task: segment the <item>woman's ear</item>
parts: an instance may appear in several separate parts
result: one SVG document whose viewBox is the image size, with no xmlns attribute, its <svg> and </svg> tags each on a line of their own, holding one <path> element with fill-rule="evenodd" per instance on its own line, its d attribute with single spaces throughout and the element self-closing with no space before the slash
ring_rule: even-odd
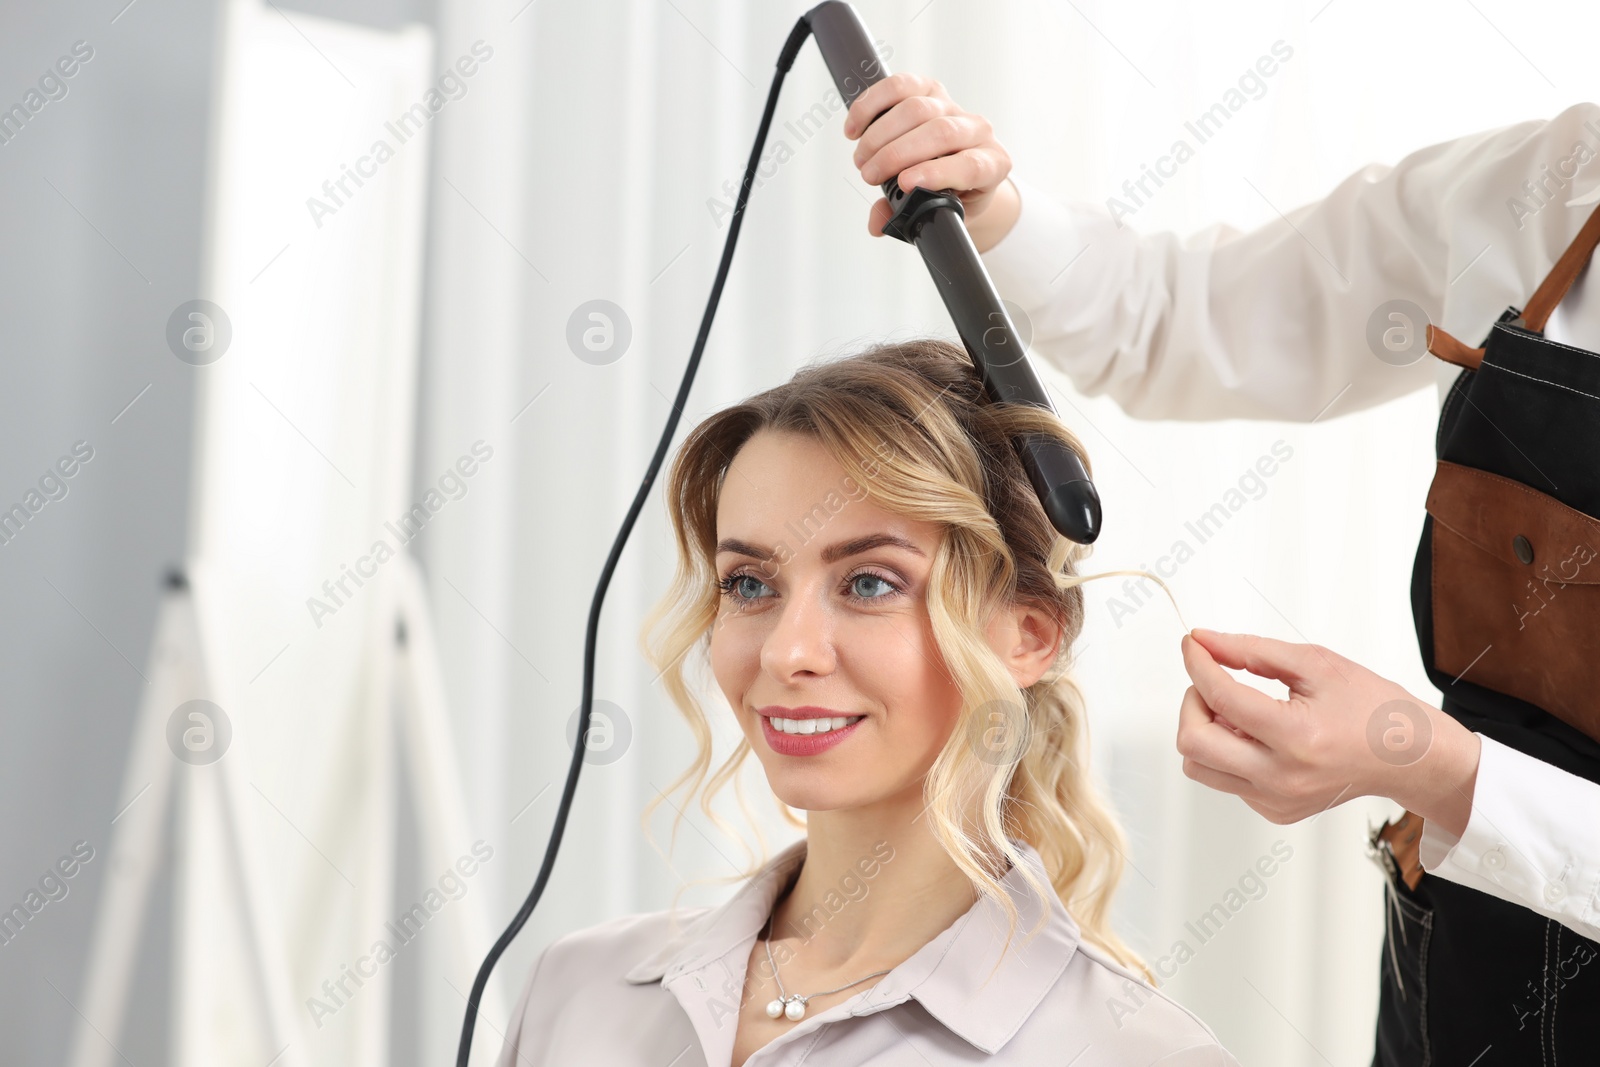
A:
<svg viewBox="0 0 1600 1067">
<path fill-rule="evenodd" d="M 1057 659 L 1064 633 L 1062 624 L 1048 613 L 1032 605 L 1016 605 L 999 612 L 990 628 L 991 645 L 1007 666 L 1020 688 L 1027 688 L 1037 682 Z"/>
</svg>

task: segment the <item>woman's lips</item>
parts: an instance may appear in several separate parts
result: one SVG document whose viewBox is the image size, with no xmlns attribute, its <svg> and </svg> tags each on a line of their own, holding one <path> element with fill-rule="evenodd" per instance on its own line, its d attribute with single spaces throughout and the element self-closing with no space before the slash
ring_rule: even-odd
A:
<svg viewBox="0 0 1600 1067">
<path fill-rule="evenodd" d="M 764 736 L 769 747 L 779 754 L 793 756 L 805 756 L 814 755 L 830 749 L 848 738 L 865 721 L 864 717 L 842 728 L 818 734 L 802 735 L 785 734 L 773 727 L 770 717 L 760 714 Z"/>
</svg>

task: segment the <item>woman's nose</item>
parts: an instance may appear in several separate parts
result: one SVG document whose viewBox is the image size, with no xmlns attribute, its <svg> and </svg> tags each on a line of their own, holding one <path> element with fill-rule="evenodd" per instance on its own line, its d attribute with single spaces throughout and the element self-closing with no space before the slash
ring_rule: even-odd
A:
<svg viewBox="0 0 1600 1067">
<path fill-rule="evenodd" d="M 785 679 L 801 672 L 818 675 L 830 674 L 836 665 L 833 618 L 823 592 L 795 590 L 779 607 L 777 620 L 764 641 L 761 656 L 763 669 L 776 678 Z"/>
</svg>

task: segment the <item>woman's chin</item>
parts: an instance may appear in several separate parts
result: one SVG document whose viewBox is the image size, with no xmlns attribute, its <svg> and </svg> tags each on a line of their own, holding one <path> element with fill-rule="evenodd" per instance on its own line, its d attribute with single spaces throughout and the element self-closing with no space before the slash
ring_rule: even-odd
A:
<svg viewBox="0 0 1600 1067">
<path fill-rule="evenodd" d="M 823 774 L 773 774 L 769 772 L 768 780 L 776 799 L 803 816 L 808 813 L 842 810 L 859 806 L 862 798 L 857 795 L 852 784 L 845 775 Z"/>
</svg>

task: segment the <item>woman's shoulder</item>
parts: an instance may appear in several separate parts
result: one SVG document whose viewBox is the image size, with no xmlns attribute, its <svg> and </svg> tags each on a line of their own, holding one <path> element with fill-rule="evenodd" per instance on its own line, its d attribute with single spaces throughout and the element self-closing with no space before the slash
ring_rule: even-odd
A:
<svg viewBox="0 0 1600 1067">
<path fill-rule="evenodd" d="M 1067 980 L 1056 987 L 1073 1000 L 1074 1013 L 1105 1046 L 1116 1051 L 1119 1057 L 1140 1053 L 1139 1062 L 1171 1067 L 1208 1065 L 1212 1067 L 1237 1067 L 1238 1061 L 1225 1049 L 1210 1028 L 1196 1014 L 1099 947 L 1081 940 L 1068 966 Z"/>
<path fill-rule="evenodd" d="M 609 1027 L 617 1015 L 642 1017 L 661 994 L 645 976 L 659 977 L 687 929 L 710 908 L 682 908 L 624 915 L 559 935 L 544 947 L 523 979 L 521 995 L 512 1011 L 498 1067 L 574 1062 L 573 1049 L 591 1049 L 601 1040 L 629 1041 L 625 1036 L 597 1037 L 597 1028 Z M 635 1056 L 625 1062 L 645 1062 Z"/>
<path fill-rule="evenodd" d="M 673 952 L 693 930 L 696 923 L 712 909 L 707 906 L 627 914 L 560 935 L 548 944 L 536 968 L 537 972 L 560 973 L 563 984 L 580 975 L 588 975 L 603 980 L 621 981 L 624 977 L 649 973 L 659 976 Z"/>
</svg>

